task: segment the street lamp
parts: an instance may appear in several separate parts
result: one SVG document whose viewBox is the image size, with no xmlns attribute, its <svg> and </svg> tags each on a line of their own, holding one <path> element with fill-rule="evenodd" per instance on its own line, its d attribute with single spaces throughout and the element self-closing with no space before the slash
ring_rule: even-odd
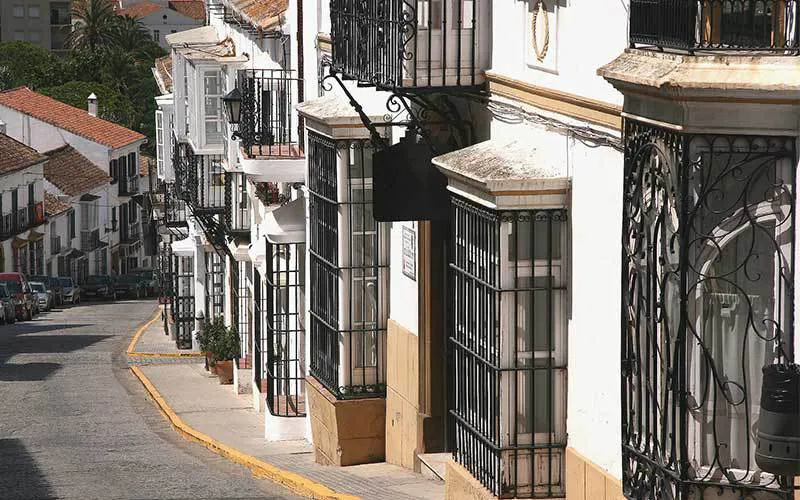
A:
<svg viewBox="0 0 800 500">
<path fill-rule="evenodd" d="M 242 95 L 238 88 L 235 88 L 221 98 L 224 104 L 226 117 L 229 124 L 234 126 L 239 124 L 241 119 Z M 237 140 L 241 137 L 237 130 L 232 135 L 232 140 Z"/>
</svg>

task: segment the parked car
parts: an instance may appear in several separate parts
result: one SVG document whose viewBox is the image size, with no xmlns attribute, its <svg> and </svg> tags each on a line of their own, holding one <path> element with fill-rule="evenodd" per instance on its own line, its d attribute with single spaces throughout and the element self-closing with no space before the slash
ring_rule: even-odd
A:
<svg viewBox="0 0 800 500">
<path fill-rule="evenodd" d="M 59 281 L 62 288 L 63 303 L 77 304 L 80 303 L 81 295 L 81 288 L 75 283 L 71 277 L 62 277 L 64 276 L 58 278 Z"/>
<path fill-rule="evenodd" d="M 88 298 L 95 298 L 115 301 L 117 298 L 115 283 L 112 277 L 108 275 L 90 275 L 82 289 L 82 295 Z"/>
<path fill-rule="evenodd" d="M 38 314 L 38 306 L 30 289 L 27 281 L 24 275 L 18 272 L 10 272 L 8 273 L 0 273 L 0 282 L 5 284 L 13 298 L 18 299 L 15 303 L 15 316 L 17 320 L 31 320 L 36 310 Z"/>
<path fill-rule="evenodd" d="M 158 294 L 158 281 L 154 272 L 153 269 L 145 269 L 135 269 L 130 271 L 130 274 L 134 274 L 138 276 L 143 285 L 143 293 L 149 296 L 154 296 Z"/>
<path fill-rule="evenodd" d="M 145 295 L 145 287 L 139 275 L 133 274 L 127 274 L 118 277 L 115 282 L 115 285 L 117 296 L 121 296 L 132 297 L 138 299 Z"/>
<path fill-rule="evenodd" d="M 4 284 L 0 284 L 0 305 L 4 312 L 4 323 L 14 323 L 16 320 L 15 300 L 9 291 L 7 286 Z"/>
<path fill-rule="evenodd" d="M 51 308 L 57 304 L 57 300 L 56 293 L 52 285 L 51 281 L 51 277 L 44 275 L 32 275 L 26 277 L 29 283 L 37 282 L 42 283 L 51 298 Z"/>
<path fill-rule="evenodd" d="M 35 281 L 31 281 L 29 284 L 37 299 L 40 310 L 48 311 L 52 308 L 54 300 L 52 292 L 47 289 L 44 283 Z"/>
</svg>

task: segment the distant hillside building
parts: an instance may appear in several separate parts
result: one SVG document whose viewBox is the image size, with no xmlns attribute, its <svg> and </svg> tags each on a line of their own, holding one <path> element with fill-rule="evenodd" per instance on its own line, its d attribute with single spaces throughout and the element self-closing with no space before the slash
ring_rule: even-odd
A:
<svg viewBox="0 0 800 500">
<path fill-rule="evenodd" d="M 206 17 L 205 4 L 203 0 L 150 0 L 128 1 L 122 0 L 122 7 L 117 11 L 121 15 L 126 15 L 140 20 L 148 30 L 152 38 L 164 48 L 168 48 L 165 36 L 169 34 L 201 26 L 205 23 Z"/>
<path fill-rule="evenodd" d="M 0 5 L 0 41 L 4 42 L 15 41 L 27 41 L 39 46 L 56 51 L 65 51 L 65 41 L 71 25 L 71 0 L 58 1 L 40 0 L 1 0 Z"/>
</svg>

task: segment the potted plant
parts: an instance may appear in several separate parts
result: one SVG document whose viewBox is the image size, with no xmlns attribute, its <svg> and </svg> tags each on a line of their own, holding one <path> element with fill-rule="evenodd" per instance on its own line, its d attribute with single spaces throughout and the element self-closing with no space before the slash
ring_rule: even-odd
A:
<svg viewBox="0 0 800 500">
<path fill-rule="evenodd" d="M 231 384 L 233 381 L 233 360 L 239 356 L 239 337 L 236 327 L 226 327 L 221 318 L 217 318 L 210 326 L 210 330 L 207 340 L 209 349 L 211 354 L 210 363 L 222 384 Z"/>
<path fill-rule="evenodd" d="M 195 335 L 200 351 L 205 355 L 205 368 L 208 372 L 211 367 L 211 339 L 219 325 L 224 326 L 220 318 L 212 322 L 204 322 L 202 328 L 197 331 Z"/>
</svg>

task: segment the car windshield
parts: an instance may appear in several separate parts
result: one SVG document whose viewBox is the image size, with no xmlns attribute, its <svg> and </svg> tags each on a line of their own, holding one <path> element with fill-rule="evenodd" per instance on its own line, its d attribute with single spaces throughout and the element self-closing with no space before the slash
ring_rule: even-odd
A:
<svg viewBox="0 0 800 500">
<path fill-rule="evenodd" d="M 31 289 L 36 292 L 45 292 L 46 290 L 43 284 L 41 283 L 36 282 L 32 282 L 31 284 L 30 282 Z"/>
<path fill-rule="evenodd" d="M 10 293 L 17 293 L 22 291 L 21 283 L 17 281 L 13 281 L 5 280 L 1 282 L 0 283 L 1 283 L 6 285 Z"/>
<path fill-rule="evenodd" d="M 101 276 L 89 276 L 87 282 L 89 284 L 104 284 L 107 282 L 106 281 L 105 277 Z"/>
<path fill-rule="evenodd" d="M 3 299 L 11 297 L 10 296 L 7 286 L 3 285 L 0 285 L 0 299 Z"/>
<path fill-rule="evenodd" d="M 70 278 L 59 278 L 59 281 L 61 285 L 67 287 L 71 287 L 73 286 L 72 279 Z"/>
</svg>

